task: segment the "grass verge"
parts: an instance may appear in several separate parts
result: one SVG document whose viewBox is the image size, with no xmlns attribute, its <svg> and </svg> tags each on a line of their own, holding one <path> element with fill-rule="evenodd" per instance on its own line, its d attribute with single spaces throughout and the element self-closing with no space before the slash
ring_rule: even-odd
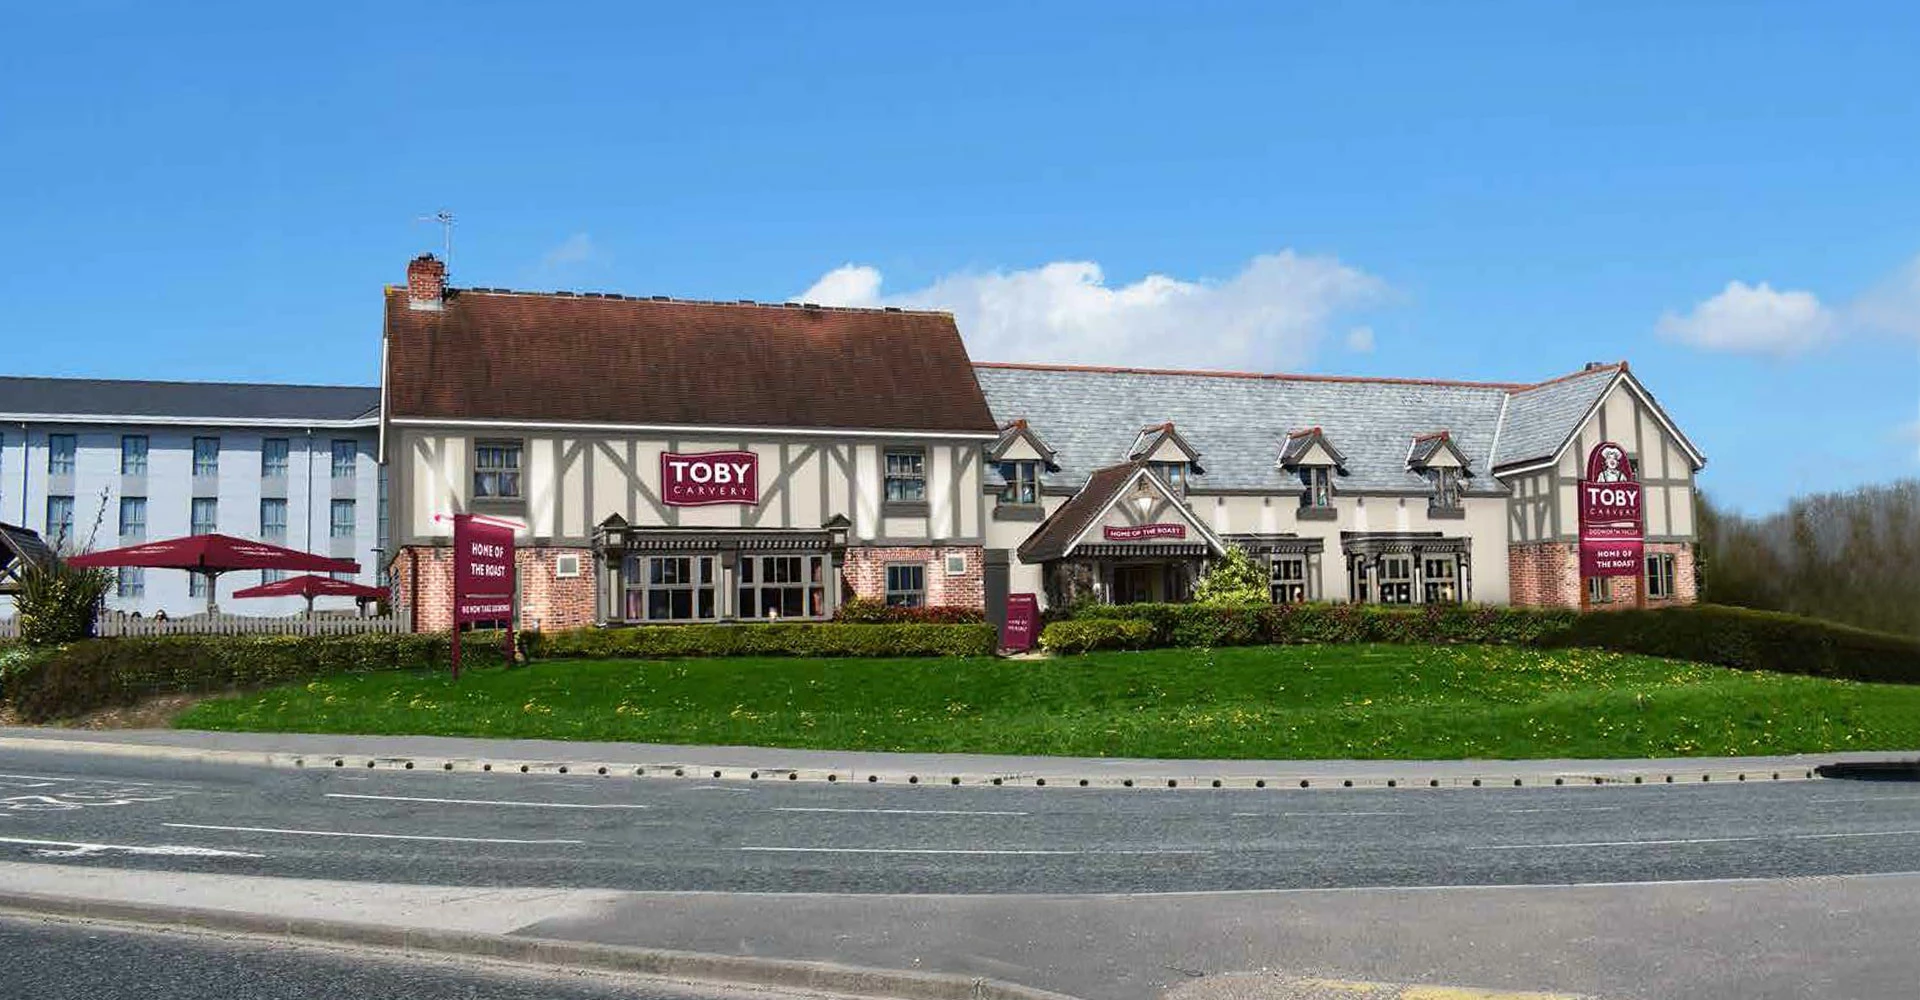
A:
<svg viewBox="0 0 1920 1000">
<path fill-rule="evenodd" d="M 473 669 L 455 684 L 443 674 L 387 672 L 349 675 L 203 702 L 174 720 L 176 728 L 542 738 L 878 750 L 1190 758 L 1511 758 L 1756 754 L 1920 747 L 1920 688 L 1750 672 L 1602 651 L 1476 646 L 1339 645 L 1101 653 L 1043 661 L 884 659 L 734 659 L 547 661 L 529 667 Z"/>
</svg>

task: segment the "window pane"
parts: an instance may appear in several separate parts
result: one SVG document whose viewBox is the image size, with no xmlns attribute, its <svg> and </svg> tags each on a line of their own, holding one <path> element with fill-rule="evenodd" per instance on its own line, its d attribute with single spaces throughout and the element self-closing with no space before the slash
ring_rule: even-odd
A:
<svg viewBox="0 0 1920 1000">
<path fill-rule="evenodd" d="M 349 538 L 355 535 L 355 501 L 336 499 L 331 502 L 331 538 Z"/>
<path fill-rule="evenodd" d="M 144 435 L 126 435 L 122 439 L 121 471 L 123 475 L 143 475 L 147 473 L 148 439 Z"/>
<path fill-rule="evenodd" d="M 269 438 L 262 441 L 262 462 L 261 473 L 264 478 L 282 478 L 287 475 L 288 459 L 290 447 L 288 439 Z"/>
<path fill-rule="evenodd" d="M 73 473 L 77 444 L 75 435 L 65 434 L 48 435 L 48 471 L 50 475 L 69 475 Z"/>
<path fill-rule="evenodd" d="M 219 438 L 197 437 L 193 439 L 193 476 L 210 476 L 217 475 L 220 444 Z"/>
<path fill-rule="evenodd" d="M 334 440 L 332 444 L 332 479 L 350 479 L 355 475 L 357 456 L 357 442 L 350 440 Z"/>
<path fill-rule="evenodd" d="M 195 498 L 191 501 L 190 514 L 190 533 L 194 535 L 210 534 L 217 531 L 217 498 Z"/>
</svg>

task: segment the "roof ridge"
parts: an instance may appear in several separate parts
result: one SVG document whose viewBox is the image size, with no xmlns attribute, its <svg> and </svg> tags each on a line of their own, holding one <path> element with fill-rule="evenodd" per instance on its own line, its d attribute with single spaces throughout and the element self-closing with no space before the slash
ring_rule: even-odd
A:
<svg viewBox="0 0 1920 1000">
<path fill-rule="evenodd" d="M 467 287 L 448 286 L 449 294 L 498 295 L 556 299 L 621 301 L 677 305 L 720 306 L 761 309 L 802 309 L 835 312 L 953 316 L 952 310 L 906 308 L 897 306 L 856 306 L 830 305 L 792 300 L 777 302 L 767 302 L 750 299 L 718 300 L 657 295 L 633 295 L 613 292 L 552 290 L 546 291 L 477 286 Z M 388 285 L 385 290 L 389 295 L 406 293 L 405 286 Z"/>
<path fill-rule="evenodd" d="M 1032 362 L 996 362 L 974 361 L 975 368 L 1069 372 L 1104 374 L 1122 374 L 1192 376 L 1279 381 L 1330 382 L 1346 382 L 1370 384 L 1418 385 L 1495 389 L 1511 392 L 1534 388 L 1543 383 L 1526 383 L 1381 376 L 1361 376 L 1299 373 L 1267 373 L 1225 370 L 1086 365 Z"/>
<path fill-rule="evenodd" d="M 379 385 L 324 384 L 315 383 L 258 382 L 163 379 L 138 379 L 80 376 L 79 377 L 5 374 L 0 376 L 0 381 L 10 380 L 54 382 L 83 382 L 194 387 L 235 387 L 285 389 L 340 389 L 379 392 Z"/>
</svg>

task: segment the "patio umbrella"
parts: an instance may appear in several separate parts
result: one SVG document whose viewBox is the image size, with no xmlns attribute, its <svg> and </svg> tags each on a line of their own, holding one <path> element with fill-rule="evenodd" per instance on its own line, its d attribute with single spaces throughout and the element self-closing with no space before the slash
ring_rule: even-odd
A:
<svg viewBox="0 0 1920 1000">
<path fill-rule="evenodd" d="M 210 615 L 217 612 L 216 594 L 218 575 L 231 570 L 276 569 L 300 572 L 358 572 L 360 566 L 353 560 L 326 557 L 266 543 L 212 533 L 149 542 L 83 554 L 66 560 L 70 565 L 89 567 L 177 568 L 208 577 L 207 610 Z"/>
<path fill-rule="evenodd" d="M 349 596 L 362 603 L 386 597 L 386 591 L 380 588 L 311 574 L 307 574 L 237 590 L 233 596 L 237 598 L 262 598 L 288 596 L 300 596 L 306 598 L 308 618 L 312 616 L 314 599 L 318 596 Z"/>
</svg>

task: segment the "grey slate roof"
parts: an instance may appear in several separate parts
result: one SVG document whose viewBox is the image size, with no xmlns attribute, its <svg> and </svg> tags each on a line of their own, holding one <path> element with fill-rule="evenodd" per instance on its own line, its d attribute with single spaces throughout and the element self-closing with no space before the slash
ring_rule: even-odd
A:
<svg viewBox="0 0 1920 1000">
<path fill-rule="evenodd" d="M 0 413 L 11 415 L 44 415 L 158 417 L 238 421 L 255 420 L 377 420 L 381 393 L 377 387 L 50 378 L 0 376 Z"/>
<path fill-rule="evenodd" d="M 1413 438 L 1444 429 L 1469 464 L 1468 494 L 1505 493 L 1490 474 L 1494 465 L 1552 453 L 1619 369 L 1613 365 L 1542 385 L 1231 374 L 1032 365 L 976 364 L 976 376 L 998 421 L 1024 419 L 1055 448 L 1061 471 L 1046 477 L 1051 484 L 1079 487 L 1094 470 L 1125 461 L 1141 426 L 1168 421 L 1205 457 L 1205 473 L 1193 476 L 1194 489 L 1290 491 L 1301 488 L 1297 476 L 1278 466 L 1289 433 L 1317 426 L 1346 459 L 1346 475 L 1336 476 L 1335 489 L 1425 492 L 1431 483 L 1406 467 Z M 1498 429 L 1500 456 L 1490 455 Z M 1506 427 L 1500 428 L 1503 402 L 1507 404 Z"/>
</svg>

